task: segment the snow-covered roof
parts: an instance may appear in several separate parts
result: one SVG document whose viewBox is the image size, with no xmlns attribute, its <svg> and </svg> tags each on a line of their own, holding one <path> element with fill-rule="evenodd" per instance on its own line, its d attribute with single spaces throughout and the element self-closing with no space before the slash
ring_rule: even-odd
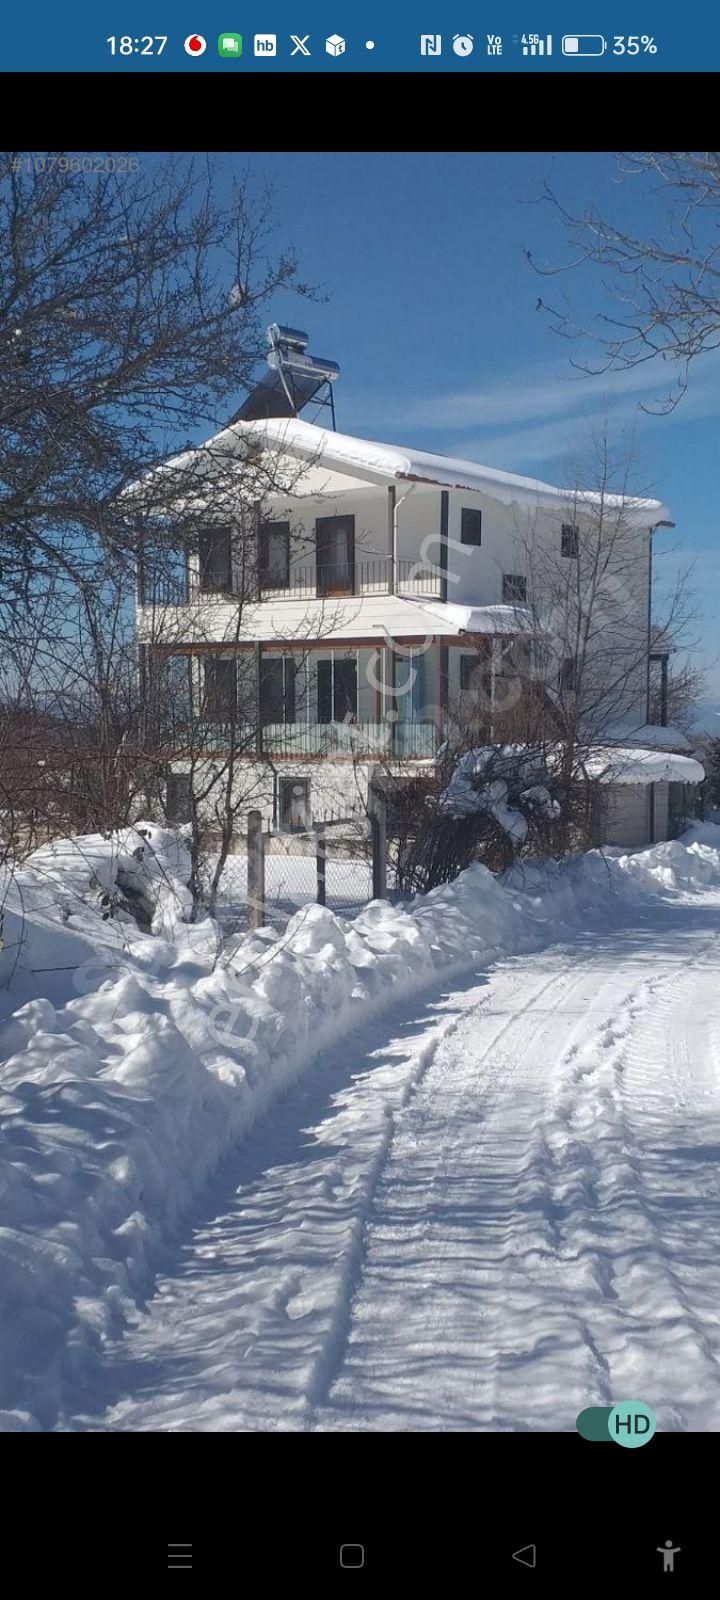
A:
<svg viewBox="0 0 720 1600">
<path fill-rule="evenodd" d="M 186 451 L 165 464 L 164 471 L 196 465 L 202 471 L 214 451 L 226 463 L 236 448 L 241 457 L 243 445 L 258 444 L 291 457 L 367 483 L 380 485 L 403 481 L 476 491 L 507 505 L 514 504 L 535 512 L 542 507 L 562 509 L 603 504 L 607 508 L 623 509 L 629 525 L 646 528 L 660 524 L 674 526 L 668 508 L 657 500 L 617 496 L 567 489 L 470 461 L 393 444 L 382 443 L 324 429 L 298 418 L 281 418 L 250 422 L 236 422 L 194 451 Z"/>
<path fill-rule="evenodd" d="M 171 643 L 175 637 L 189 644 L 196 640 L 241 644 L 256 640 L 335 640 L 404 638 L 461 637 L 466 634 L 526 634 L 529 627 L 524 608 L 502 605 L 475 606 L 427 601 L 399 594 L 319 599 L 283 599 L 244 604 L 239 615 L 237 602 L 211 597 L 188 608 L 181 606 L 162 608 L 162 642 Z M 139 612 L 139 637 L 154 627 L 151 614 Z"/>
<path fill-rule="evenodd" d="M 679 728 L 657 724 L 639 723 L 636 719 L 626 718 L 613 724 L 603 731 L 603 743 L 624 746 L 639 746 L 664 750 L 689 751 L 692 747 L 685 734 Z"/>
<path fill-rule="evenodd" d="M 702 765 L 694 759 L 684 755 L 656 749 L 629 747 L 598 748 L 590 752 L 584 764 L 589 777 L 596 778 L 602 783 L 625 784 L 649 784 L 659 782 L 679 782 L 693 784 L 701 783 L 705 775 Z"/>
<path fill-rule="evenodd" d="M 482 605 L 464 605 L 452 602 L 430 602 L 411 599 L 410 603 L 421 609 L 424 618 L 435 618 L 444 625 L 442 631 L 483 635 L 526 635 L 537 630 L 531 611 L 525 607 L 502 603 Z"/>
</svg>

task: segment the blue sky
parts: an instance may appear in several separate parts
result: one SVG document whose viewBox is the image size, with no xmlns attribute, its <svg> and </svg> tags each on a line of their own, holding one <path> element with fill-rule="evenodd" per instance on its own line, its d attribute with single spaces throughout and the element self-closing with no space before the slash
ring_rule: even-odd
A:
<svg viewBox="0 0 720 1600">
<path fill-rule="evenodd" d="M 232 157 L 259 181 L 273 180 L 279 242 L 293 241 L 300 256 L 302 275 L 324 290 L 327 303 L 307 304 L 290 295 L 277 296 L 274 315 L 308 329 L 311 351 L 339 360 L 342 372 L 335 391 L 339 429 L 468 457 L 486 464 L 565 482 L 571 461 L 587 456 L 590 429 L 608 416 L 612 438 L 632 434 L 636 459 L 634 488 L 665 500 L 673 514 L 678 532 L 658 535 L 660 581 L 679 562 L 693 561 L 701 615 L 696 633 L 710 673 L 709 699 L 720 706 L 720 665 L 717 639 L 720 586 L 716 476 L 720 389 L 720 355 L 705 357 L 693 370 L 690 392 L 672 415 L 649 417 L 639 407 L 668 393 L 673 374 L 649 368 L 591 379 L 574 375 L 569 358 L 582 352 L 553 334 L 548 318 L 536 309 L 538 296 L 555 301 L 566 292 L 580 321 L 602 304 L 602 288 L 591 269 L 581 268 L 561 279 L 540 279 L 526 263 L 524 246 L 539 263 L 569 259 L 560 221 L 550 207 L 537 201 L 539 185 L 547 176 L 561 197 L 578 207 L 592 198 L 607 213 L 645 231 L 660 221 L 660 204 L 635 184 L 620 184 L 613 156 L 591 154 L 270 154 Z M 342 138 L 342 96 L 331 112 L 338 139 Z"/>
</svg>

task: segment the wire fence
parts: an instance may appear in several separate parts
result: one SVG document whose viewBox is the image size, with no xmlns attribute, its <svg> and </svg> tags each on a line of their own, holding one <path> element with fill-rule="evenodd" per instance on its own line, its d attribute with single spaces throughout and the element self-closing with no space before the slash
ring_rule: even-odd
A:
<svg viewBox="0 0 720 1600">
<path fill-rule="evenodd" d="M 267 926 L 281 932 L 295 913 L 310 905 L 321 904 L 342 918 L 354 917 L 373 898 L 378 881 L 373 867 L 375 848 L 372 831 L 348 824 L 344 829 L 325 827 L 294 835 L 291 842 L 262 832 L 248 832 L 247 847 L 227 859 L 215 914 L 226 935 L 235 935 L 252 927 Z"/>
</svg>

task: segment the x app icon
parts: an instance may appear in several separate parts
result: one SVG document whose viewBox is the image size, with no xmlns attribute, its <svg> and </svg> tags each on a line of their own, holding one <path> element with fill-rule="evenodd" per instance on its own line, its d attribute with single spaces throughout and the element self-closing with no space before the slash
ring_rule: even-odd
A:
<svg viewBox="0 0 720 1600">
<path fill-rule="evenodd" d="M 299 54 L 308 57 L 311 53 L 307 45 L 308 40 L 310 36 L 307 35 L 302 38 L 295 35 L 291 35 L 291 40 L 294 47 L 290 54 L 294 56 Z"/>
</svg>

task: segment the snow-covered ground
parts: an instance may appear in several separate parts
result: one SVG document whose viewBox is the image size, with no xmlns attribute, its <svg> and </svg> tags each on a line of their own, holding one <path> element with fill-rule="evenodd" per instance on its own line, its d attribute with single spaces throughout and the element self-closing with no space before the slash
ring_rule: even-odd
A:
<svg viewBox="0 0 720 1600">
<path fill-rule="evenodd" d="M 3 1025 L 0 1397 L 7 1429 L 419 1429 L 571 1427 L 582 1405 L 630 1396 L 648 1399 L 664 1427 L 716 1428 L 720 1422 L 720 1246 L 719 1180 L 720 832 L 697 829 L 694 837 L 632 856 L 583 856 L 562 869 L 547 863 L 498 883 L 480 867 L 407 909 L 374 903 L 351 923 L 309 906 L 285 930 L 245 939 L 227 968 L 211 925 L 175 926 L 165 906 L 157 936 L 104 932 L 103 968 L 66 974 L 66 995 L 26 997 L 44 979 L 16 962 L 12 984 L 25 1002 Z M 76 931 L 57 923 L 57 955 Z"/>
</svg>

